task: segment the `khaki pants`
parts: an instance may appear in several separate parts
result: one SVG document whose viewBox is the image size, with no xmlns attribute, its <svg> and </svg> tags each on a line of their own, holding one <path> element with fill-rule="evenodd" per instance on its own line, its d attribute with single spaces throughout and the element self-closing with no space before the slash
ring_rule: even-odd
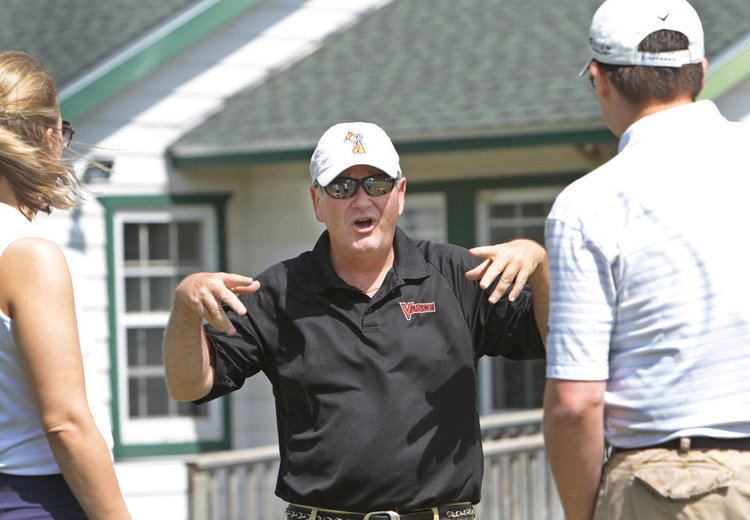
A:
<svg viewBox="0 0 750 520">
<path fill-rule="evenodd" d="M 681 454 L 677 450 L 655 449 L 618 452 L 605 465 L 595 509 L 594 520 L 657 520 L 664 519 L 687 520 L 750 520 L 750 451 L 724 450 L 691 450 Z"/>
</svg>

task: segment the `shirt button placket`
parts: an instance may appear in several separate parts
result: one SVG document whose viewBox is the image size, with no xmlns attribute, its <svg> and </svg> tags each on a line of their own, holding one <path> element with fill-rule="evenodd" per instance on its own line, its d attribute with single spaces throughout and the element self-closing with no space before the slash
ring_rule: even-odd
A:
<svg viewBox="0 0 750 520">
<path fill-rule="evenodd" d="M 372 330 L 377 330 L 378 326 L 377 322 L 374 315 L 374 310 L 372 306 L 368 306 L 365 310 L 365 313 L 363 319 L 363 328 L 365 331 Z"/>
</svg>

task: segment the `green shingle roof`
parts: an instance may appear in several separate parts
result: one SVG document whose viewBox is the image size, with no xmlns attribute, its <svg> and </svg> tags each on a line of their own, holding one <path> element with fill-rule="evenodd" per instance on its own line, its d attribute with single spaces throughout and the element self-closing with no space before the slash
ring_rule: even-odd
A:
<svg viewBox="0 0 750 520">
<path fill-rule="evenodd" d="M 332 123 L 347 120 L 368 120 L 381 124 L 396 141 L 459 139 L 602 127 L 597 103 L 587 81 L 576 76 L 588 57 L 587 31 L 598 0 L 395 0 L 334 37 L 314 53 L 255 88 L 240 93 L 229 100 L 224 108 L 175 143 L 170 152 L 178 158 L 249 154 L 311 149 L 321 133 Z M 716 56 L 749 32 L 750 0 L 694 0 L 693 4 L 703 19 L 709 57 Z"/>
<path fill-rule="evenodd" d="M 73 81 L 147 32 L 198 2 L 194 0 L 3 0 L 0 6 L 0 50 L 20 50 L 34 54 L 43 61 L 61 87 Z"/>
</svg>

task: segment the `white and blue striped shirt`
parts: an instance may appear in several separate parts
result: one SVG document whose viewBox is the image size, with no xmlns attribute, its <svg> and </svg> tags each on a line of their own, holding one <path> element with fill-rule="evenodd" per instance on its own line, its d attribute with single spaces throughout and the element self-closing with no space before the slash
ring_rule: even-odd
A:
<svg viewBox="0 0 750 520">
<path fill-rule="evenodd" d="M 605 435 L 611 444 L 625 448 L 654 444 L 679 436 L 700 435 L 716 437 L 750 436 L 750 273 L 750 258 L 746 235 L 750 217 L 750 126 L 726 121 L 709 100 L 668 109 L 638 120 L 623 135 L 618 156 L 572 184 L 559 195 L 546 222 L 546 238 L 551 268 L 550 322 L 547 374 L 549 378 L 572 380 L 606 380 L 605 409 Z"/>
</svg>

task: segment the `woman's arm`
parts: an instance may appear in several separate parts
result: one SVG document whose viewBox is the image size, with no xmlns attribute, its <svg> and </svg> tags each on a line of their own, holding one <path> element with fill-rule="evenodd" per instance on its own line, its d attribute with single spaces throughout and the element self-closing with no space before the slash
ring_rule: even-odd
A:
<svg viewBox="0 0 750 520">
<path fill-rule="evenodd" d="M 64 256 L 57 246 L 43 239 L 25 238 L 11 245 L 2 256 L 2 287 L 13 321 L 20 362 L 53 453 L 65 479 L 87 515 L 91 519 L 130 519 L 117 481 L 108 448 L 92 417 L 86 396 L 83 367 L 78 336 L 71 279 Z"/>
</svg>

